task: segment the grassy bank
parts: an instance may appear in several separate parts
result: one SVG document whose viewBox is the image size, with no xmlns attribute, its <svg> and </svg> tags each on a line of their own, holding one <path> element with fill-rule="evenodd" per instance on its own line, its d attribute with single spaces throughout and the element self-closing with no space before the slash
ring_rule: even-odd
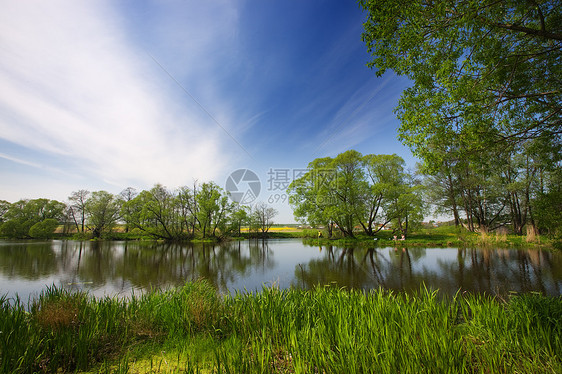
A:
<svg viewBox="0 0 562 374">
<path fill-rule="evenodd" d="M 560 249 L 557 241 L 547 237 L 535 236 L 531 239 L 523 235 L 499 235 L 495 233 L 485 234 L 470 232 L 462 228 L 457 228 L 453 226 L 446 226 L 432 229 L 421 229 L 410 234 L 403 240 L 395 240 L 392 231 L 387 230 L 378 232 L 374 237 L 359 233 L 353 238 L 345 237 L 340 237 L 336 234 L 333 238 L 328 238 L 327 231 L 322 231 L 322 236 L 318 237 L 318 230 L 309 229 L 303 230 L 300 236 L 304 238 L 306 244 L 315 245 L 334 245 L 343 246 L 347 245 L 375 247 L 400 246 L 409 247 L 415 246 L 432 247 L 459 247 L 476 246 L 481 247 L 490 246 L 506 248 L 512 247 L 519 248 L 548 247 Z"/>
<path fill-rule="evenodd" d="M 123 300 L 112 298 L 95 299 L 83 294 L 74 294 L 55 288 L 46 291 L 26 309 L 22 303 L 3 299 L 0 318 L 0 372 L 40 372 L 170 372 L 235 373 L 265 372 L 284 373 L 437 372 L 508 372 L 551 373 L 562 372 L 562 298 L 552 298 L 535 295 L 514 296 L 505 302 L 482 296 L 460 295 L 450 300 L 443 300 L 434 293 L 422 290 L 417 297 L 379 291 L 367 293 L 329 288 L 320 288 L 310 291 L 266 289 L 256 294 L 221 296 L 206 282 L 195 282 L 178 289 L 137 296 Z"/>
</svg>

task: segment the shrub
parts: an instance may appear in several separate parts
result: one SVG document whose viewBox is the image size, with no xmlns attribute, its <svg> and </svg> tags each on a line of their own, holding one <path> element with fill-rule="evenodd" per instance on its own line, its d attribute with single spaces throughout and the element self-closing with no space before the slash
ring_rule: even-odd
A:
<svg viewBox="0 0 562 374">
<path fill-rule="evenodd" d="M 45 219 L 45 220 L 37 223 L 32 226 L 29 231 L 29 235 L 33 238 L 44 239 L 52 237 L 54 232 L 58 225 L 58 221 L 55 219 Z"/>
</svg>

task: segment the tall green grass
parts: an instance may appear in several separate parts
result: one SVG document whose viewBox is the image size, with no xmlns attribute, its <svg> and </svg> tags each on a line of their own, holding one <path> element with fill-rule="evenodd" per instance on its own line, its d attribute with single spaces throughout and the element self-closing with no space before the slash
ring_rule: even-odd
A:
<svg viewBox="0 0 562 374">
<path fill-rule="evenodd" d="M 113 298 L 94 299 L 85 294 L 50 288 L 25 308 L 21 301 L 0 298 L 0 371 L 6 373 L 91 371 L 96 372 L 281 373 L 371 373 L 512 372 L 553 373 L 562 372 L 562 299 L 532 294 L 512 297 L 506 301 L 475 295 L 460 295 L 446 300 L 435 291 L 421 290 L 415 295 L 391 293 L 380 290 L 365 292 L 323 287 L 309 291 L 266 288 L 258 293 L 220 295 L 205 281 L 186 284 L 181 288 L 138 295 L 124 300 Z"/>
</svg>

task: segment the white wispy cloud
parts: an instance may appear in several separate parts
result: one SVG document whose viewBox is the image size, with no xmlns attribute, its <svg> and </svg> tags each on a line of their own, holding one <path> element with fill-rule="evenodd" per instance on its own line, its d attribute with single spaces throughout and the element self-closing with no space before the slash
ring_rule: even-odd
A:
<svg viewBox="0 0 562 374">
<path fill-rule="evenodd" d="M 40 164 L 21 159 L 13 156 L 2 153 L 0 153 L 0 158 L 2 158 L 19 164 L 32 167 L 35 168 L 41 168 L 42 166 Z"/>
<path fill-rule="evenodd" d="M 394 106 L 398 96 L 389 87 L 393 77 L 389 75 L 375 85 L 371 82 L 366 83 L 347 98 L 330 119 L 323 130 L 319 132 L 314 142 L 313 150 L 313 157 L 319 157 L 327 153 L 333 155 L 354 147 L 368 139 L 373 138 L 389 124 L 395 125 L 395 115 L 388 116 L 388 108 Z"/>
<path fill-rule="evenodd" d="M 126 29 L 122 16 L 117 13 L 110 2 L 51 1 L 47 2 L 17 1 L 3 1 L 0 14 L 0 138 L 17 145 L 58 157 L 73 165 L 80 165 L 82 173 L 122 187 L 133 184 L 149 185 L 160 182 L 173 187 L 189 183 L 194 179 L 212 179 L 221 173 L 231 159 L 240 152 L 210 118 L 176 87 L 147 54 L 146 47 L 132 44 L 135 38 Z M 175 61 L 170 66 L 174 74 L 201 87 L 203 99 L 213 103 L 213 115 L 231 132 L 230 124 L 236 122 L 230 117 L 229 104 L 222 101 L 204 75 L 212 73 L 201 66 L 212 65 L 196 60 L 210 58 L 215 46 L 210 39 L 196 41 L 197 35 L 183 35 L 176 48 L 155 48 L 155 52 L 168 51 L 162 58 L 164 63 Z M 166 17 L 154 20 L 157 31 L 152 42 L 171 39 L 174 28 L 166 25 Z M 2 158 L 31 165 L 39 164 L 34 160 L 20 160 L 3 152 Z M 226 11 L 215 15 L 231 21 L 231 11 L 225 6 Z M 218 37 L 220 33 L 208 37 Z"/>
</svg>

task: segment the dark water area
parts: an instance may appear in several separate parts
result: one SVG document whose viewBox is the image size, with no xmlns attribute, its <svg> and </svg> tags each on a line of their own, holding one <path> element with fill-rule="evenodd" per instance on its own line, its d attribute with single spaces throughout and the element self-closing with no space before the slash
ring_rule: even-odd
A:
<svg viewBox="0 0 562 374">
<path fill-rule="evenodd" d="M 178 244 L 143 242 L 27 241 L 23 242 L 0 241 L 0 294 L 12 298 L 17 294 L 24 303 L 52 285 L 75 290 L 83 290 L 97 296 L 126 296 L 152 289 L 164 289 L 183 284 L 187 281 L 205 278 L 222 292 L 249 291 L 261 290 L 262 286 L 294 287 L 308 289 L 318 285 L 334 284 L 340 287 L 363 289 L 383 288 L 387 290 L 413 292 L 424 286 L 452 296 L 459 291 L 495 295 L 506 295 L 510 293 L 538 292 L 555 297 L 562 294 L 562 253 L 539 249 L 449 248 L 362 248 L 304 245 L 300 239 L 278 240 L 251 240 L 218 244 Z"/>
</svg>

